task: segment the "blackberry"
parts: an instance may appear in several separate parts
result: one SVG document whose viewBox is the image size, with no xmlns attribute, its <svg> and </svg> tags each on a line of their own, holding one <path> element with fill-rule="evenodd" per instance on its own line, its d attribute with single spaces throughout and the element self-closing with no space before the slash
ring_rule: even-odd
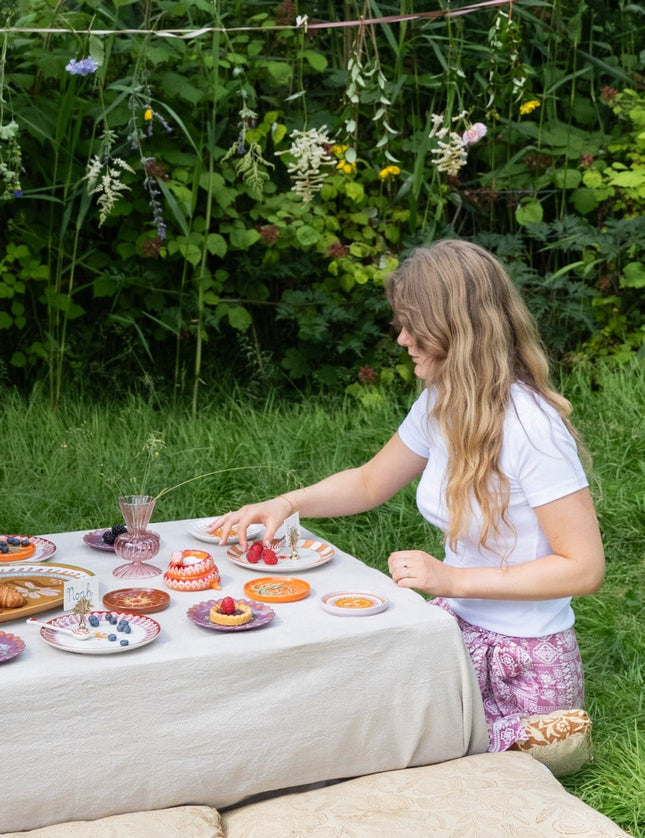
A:
<svg viewBox="0 0 645 838">
<path fill-rule="evenodd" d="M 103 533 L 102 539 L 105 543 L 109 545 L 113 545 L 115 540 L 117 536 L 126 532 L 127 532 L 127 527 L 123 524 L 115 525 Z"/>
</svg>

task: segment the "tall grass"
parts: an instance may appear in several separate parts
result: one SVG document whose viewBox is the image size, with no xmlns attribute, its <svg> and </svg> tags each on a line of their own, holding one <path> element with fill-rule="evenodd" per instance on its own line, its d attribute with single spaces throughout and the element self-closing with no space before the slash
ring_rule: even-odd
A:
<svg viewBox="0 0 645 838">
<path fill-rule="evenodd" d="M 290 405 L 269 399 L 259 406 L 240 391 L 213 391 L 196 417 L 186 407 L 170 406 L 116 393 L 112 402 L 100 405 L 79 399 L 64 400 L 57 412 L 52 412 L 43 396 L 24 397 L 5 391 L 0 419 L 0 489 L 3 501 L 0 519 L 1 532 L 51 533 L 108 526 L 121 520 L 115 496 L 126 491 L 158 492 L 183 483 L 159 499 L 153 521 L 209 515 L 319 479 L 326 474 L 365 461 L 393 433 L 414 393 L 368 410 L 350 402 L 313 399 Z M 645 658 L 645 591 L 643 583 L 645 532 L 645 467 L 642 456 L 645 433 L 645 368 L 577 370 L 562 381 L 562 389 L 574 404 L 574 417 L 594 458 L 594 492 L 607 554 L 607 578 L 601 593 L 576 600 L 578 634 L 587 675 L 587 705 L 594 722 L 595 762 L 564 781 L 569 790 L 616 821 L 636 838 L 645 838 L 645 699 L 643 665 Z M 442 545 L 436 532 L 419 518 L 411 486 L 379 509 L 355 518 L 311 521 L 317 533 L 383 571 L 392 548 L 418 546 L 440 553 Z"/>
</svg>

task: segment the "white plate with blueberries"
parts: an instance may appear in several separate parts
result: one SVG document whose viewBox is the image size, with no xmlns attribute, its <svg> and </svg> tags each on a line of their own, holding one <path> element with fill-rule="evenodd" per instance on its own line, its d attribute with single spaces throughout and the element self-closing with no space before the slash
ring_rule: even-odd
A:
<svg viewBox="0 0 645 838">
<path fill-rule="evenodd" d="M 94 611 L 84 616 L 84 623 L 93 635 L 88 639 L 79 640 L 69 635 L 58 632 L 54 628 L 77 628 L 80 622 L 79 615 L 69 614 L 49 620 L 47 626 L 40 627 L 40 634 L 44 641 L 55 648 L 81 654 L 108 654 L 128 651 L 139 648 L 153 641 L 161 631 L 159 623 L 147 616 L 103 611 Z"/>
</svg>

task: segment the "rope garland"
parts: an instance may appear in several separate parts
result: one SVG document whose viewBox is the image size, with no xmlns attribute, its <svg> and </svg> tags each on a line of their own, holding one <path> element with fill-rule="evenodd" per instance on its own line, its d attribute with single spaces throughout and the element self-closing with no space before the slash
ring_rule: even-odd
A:
<svg viewBox="0 0 645 838">
<path fill-rule="evenodd" d="M 307 17 L 298 18 L 295 25 L 221 27 L 210 26 L 192 30 L 180 29 L 89 29 L 30 27 L 8 27 L 0 28 L 0 33 L 23 34 L 65 35 L 63 34 L 100 36 L 119 35 L 148 35 L 163 38 L 175 38 L 187 40 L 214 33 L 257 32 L 296 30 L 303 28 L 305 32 L 326 29 L 359 27 L 368 25 L 397 23 L 463 16 L 487 7 L 512 6 L 513 2 L 521 2 L 521 0 L 482 0 L 484 1 L 453 10 L 441 10 L 403 15 L 399 15 L 343 21 L 329 22 L 309 21 Z"/>
</svg>

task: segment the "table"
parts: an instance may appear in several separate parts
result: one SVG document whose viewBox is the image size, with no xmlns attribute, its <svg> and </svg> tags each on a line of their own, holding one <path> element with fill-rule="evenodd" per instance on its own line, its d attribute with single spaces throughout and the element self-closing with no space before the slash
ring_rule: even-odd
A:
<svg viewBox="0 0 645 838">
<path fill-rule="evenodd" d="M 302 601 L 272 605 L 276 615 L 271 623 L 255 630 L 225 633 L 198 627 L 185 617 L 190 605 L 225 595 L 243 598 L 243 584 L 255 576 L 271 575 L 270 568 L 260 565 L 257 572 L 235 565 L 225 556 L 226 548 L 197 541 L 187 533 L 188 521 L 150 524 L 161 536 L 161 550 L 154 562 L 165 569 L 171 550 L 198 546 L 212 553 L 222 576 L 221 592 L 176 593 L 167 609 L 151 615 L 163 628 L 153 643 L 121 654 L 93 655 L 68 653 L 44 643 L 37 628 L 21 621 L 1 624 L 0 629 L 22 636 L 27 648 L 17 657 L 0 665 L 0 690 L 2 715 L 0 832 L 25 830 L 58 822 L 193 803 L 225 808 L 255 794 L 328 780 L 444 761 L 487 750 L 488 739 L 480 695 L 456 621 L 411 590 L 397 588 L 390 578 L 338 549 L 330 563 L 294 575 L 311 583 L 311 594 Z M 81 541 L 84 531 L 46 535 L 58 548 L 50 563 L 74 565 L 93 571 L 100 579 L 101 593 L 130 585 L 149 585 L 165 589 L 160 575 L 149 580 L 121 580 L 111 573 L 120 560 L 113 554 L 93 550 Z M 350 589 L 386 595 L 390 606 L 379 614 L 358 618 L 333 616 L 320 607 L 321 594 Z M 46 620 L 64 613 L 59 609 L 39 616 Z"/>
</svg>

